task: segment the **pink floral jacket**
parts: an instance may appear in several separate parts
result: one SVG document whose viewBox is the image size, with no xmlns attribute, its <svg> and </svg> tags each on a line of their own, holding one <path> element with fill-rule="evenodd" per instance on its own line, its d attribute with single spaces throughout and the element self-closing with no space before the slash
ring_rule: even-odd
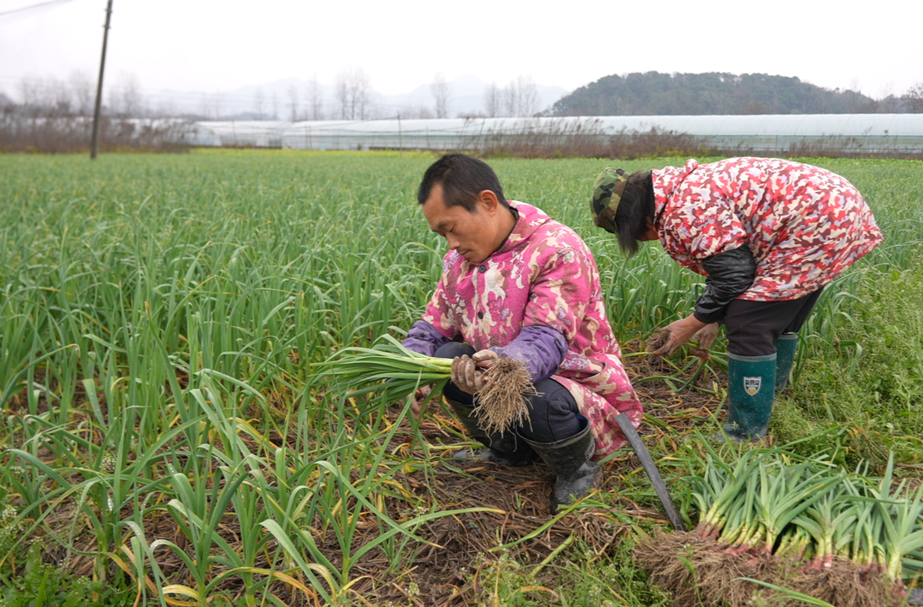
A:
<svg viewBox="0 0 923 607">
<path fill-rule="evenodd" d="M 461 338 L 478 350 L 508 345 L 525 326 L 541 325 L 559 331 L 567 341 L 569 350 L 553 378 L 573 393 L 582 414 L 588 418 L 596 444 L 595 458 L 599 459 L 619 448 L 625 440 L 613 416 L 623 411 L 636 428 L 641 422 L 642 408 L 622 365 L 620 349 L 607 319 L 596 264 L 585 244 L 573 230 L 553 220 L 540 210 L 527 204 L 511 201 L 519 216 L 513 231 L 501 248 L 480 264 L 471 263 L 452 250 L 444 258 L 442 276 L 422 318 L 448 339 Z"/>
<path fill-rule="evenodd" d="M 684 167 L 669 167 L 652 172 L 655 201 L 655 225 L 662 245 L 672 258 L 685 267 L 704 275 L 701 260 L 747 244 L 757 262 L 756 281 L 739 299 L 759 301 L 799 299 L 829 283 L 853 263 L 880 244 L 882 237 L 869 208 L 860 193 L 844 178 L 820 167 L 779 159 L 734 158 L 700 166 L 696 160 L 689 160 Z"/>
</svg>

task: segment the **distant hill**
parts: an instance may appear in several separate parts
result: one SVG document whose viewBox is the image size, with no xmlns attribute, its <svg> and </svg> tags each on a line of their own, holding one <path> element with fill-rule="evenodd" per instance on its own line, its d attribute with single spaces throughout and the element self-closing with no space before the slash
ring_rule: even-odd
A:
<svg viewBox="0 0 923 607">
<path fill-rule="evenodd" d="M 649 72 L 607 76 L 580 88 L 556 101 L 548 114 L 554 116 L 683 115 L 800 114 L 828 114 L 877 112 L 877 103 L 873 99 L 854 91 L 830 90 L 800 81 L 797 77 L 774 76 L 763 74 L 734 75 L 729 73 L 671 74 Z"/>
</svg>

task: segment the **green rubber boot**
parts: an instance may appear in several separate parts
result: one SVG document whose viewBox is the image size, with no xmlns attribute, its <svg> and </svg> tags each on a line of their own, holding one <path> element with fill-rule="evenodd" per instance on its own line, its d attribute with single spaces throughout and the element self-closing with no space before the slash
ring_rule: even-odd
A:
<svg viewBox="0 0 923 607">
<path fill-rule="evenodd" d="M 776 376 L 776 354 L 761 356 L 740 356 L 728 352 L 729 371 L 728 416 L 724 429 L 728 436 L 737 441 L 751 441 L 760 439 L 766 435 L 773 405 Z"/>
<path fill-rule="evenodd" d="M 781 335 L 774 343 L 777 352 L 776 367 L 775 390 L 776 394 L 780 393 L 786 386 L 790 376 L 797 348 L 798 340 L 797 334 L 791 333 Z"/>
</svg>

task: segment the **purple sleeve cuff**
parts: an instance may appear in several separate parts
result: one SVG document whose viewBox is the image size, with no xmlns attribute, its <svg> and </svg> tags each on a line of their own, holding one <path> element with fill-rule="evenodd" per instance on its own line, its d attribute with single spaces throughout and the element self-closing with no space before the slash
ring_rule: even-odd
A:
<svg viewBox="0 0 923 607">
<path fill-rule="evenodd" d="M 421 320 L 417 320 L 409 331 L 407 338 L 403 340 L 402 345 L 409 350 L 427 356 L 433 356 L 438 348 L 451 340 L 444 336 L 428 322 Z"/>
<path fill-rule="evenodd" d="M 524 327 L 516 338 L 506 346 L 490 348 L 502 358 L 511 358 L 525 363 L 532 377 L 532 382 L 535 383 L 554 374 L 566 356 L 568 348 L 565 337 L 558 331 L 549 327 L 536 325 Z"/>
</svg>

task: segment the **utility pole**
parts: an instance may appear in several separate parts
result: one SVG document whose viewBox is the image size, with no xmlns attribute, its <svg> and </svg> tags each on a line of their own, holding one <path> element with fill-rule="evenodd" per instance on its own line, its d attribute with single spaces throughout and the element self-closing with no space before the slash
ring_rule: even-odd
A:
<svg viewBox="0 0 923 607">
<path fill-rule="evenodd" d="M 98 136 L 103 86 L 103 82 L 107 43 L 113 0 L 108 0 L 104 30 L 104 34 L 98 82 L 92 131 L 91 150 L 91 160 L 95 160 L 98 154 Z"/>
</svg>

